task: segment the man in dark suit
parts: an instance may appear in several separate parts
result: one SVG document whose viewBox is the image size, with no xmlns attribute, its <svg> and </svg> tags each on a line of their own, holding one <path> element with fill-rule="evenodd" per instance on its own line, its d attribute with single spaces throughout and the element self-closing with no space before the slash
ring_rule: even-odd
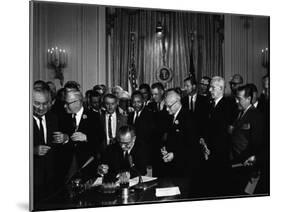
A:
<svg viewBox="0 0 281 212">
<path fill-rule="evenodd" d="M 165 104 L 169 113 L 172 117 L 167 133 L 167 138 L 164 145 L 161 149 L 162 157 L 163 162 L 165 163 L 164 167 L 165 171 L 165 176 L 182 177 L 190 177 L 195 176 L 196 169 L 198 164 L 199 156 L 200 149 L 196 132 L 193 125 L 191 116 L 187 111 L 183 109 L 181 102 L 181 98 L 179 94 L 172 90 L 167 93 L 165 99 Z"/>
<path fill-rule="evenodd" d="M 135 91 L 132 95 L 131 99 L 134 110 L 133 112 L 129 113 L 128 120 L 128 124 L 134 126 L 138 140 L 139 141 L 143 142 L 143 144 L 147 152 L 147 155 L 151 158 L 153 144 L 154 140 L 155 128 L 156 128 L 155 124 L 155 120 L 154 113 L 148 110 L 144 105 L 144 99 L 142 93 L 139 91 Z"/>
<path fill-rule="evenodd" d="M 101 163 L 98 169 L 98 173 L 102 175 L 107 175 L 108 178 L 115 179 L 117 175 L 123 172 L 130 172 L 129 177 L 135 177 L 139 175 L 145 175 L 146 173 L 147 158 L 143 148 L 142 143 L 137 141 L 134 128 L 131 126 L 123 126 L 118 129 L 117 136 L 117 142 L 107 148 L 102 158 Z"/>
<path fill-rule="evenodd" d="M 264 149 L 261 149 L 262 144 L 264 141 L 264 130 L 262 114 L 252 105 L 253 91 L 251 85 L 247 84 L 247 85 L 239 87 L 236 94 L 238 109 L 239 107 L 240 112 L 238 116 L 231 129 L 231 160 L 232 164 L 242 164 L 243 166 L 239 168 L 233 168 L 232 171 L 234 194 L 238 195 L 245 194 L 244 190 L 251 176 L 256 170 L 254 169 L 257 162 L 261 161 L 263 158 L 263 153 Z"/>
<path fill-rule="evenodd" d="M 158 176 L 159 176 L 163 175 L 162 170 L 160 166 L 162 162 L 161 156 L 159 153 L 159 148 L 164 145 L 163 144 L 164 138 L 165 140 L 167 130 L 169 125 L 169 121 L 171 118 L 168 113 L 166 109 L 164 98 L 165 92 L 163 84 L 159 82 L 155 83 L 154 82 L 151 86 L 152 100 L 146 107 L 149 111 L 153 112 L 156 127 L 153 139 L 154 140 L 152 150 L 153 175 Z"/>
<path fill-rule="evenodd" d="M 33 91 L 33 155 L 33 174 L 34 196 L 35 204 L 39 200 L 45 197 L 54 191 L 55 187 L 54 186 L 55 175 L 54 170 L 54 158 L 53 135 L 52 137 L 53 132 L 58 131 L 58 122 L 56 116 L 48 111 L 50 107 L 51 103 L 51 98 L 50 91 L 46 88 L 35 88 Z"/>
<path fill-rule="evenodd" d="M 105 151 L 108 146 L 114 143 L 115 143 L 116 134 L 118 130 L 121 126 L 127 125 L 127 116 L 120 114 L 118 108 L 118 99 L 115 95 L 111 94 L 106 94 L 104 97 L 104 102 L 106 111 L 101 114 L 101 120 L 103 128 L 103 132 L 104 132 L 106 136 L 103 140 L 101 146 L 101 151 Z"/>
<path fill-rule="evenodd" d="M 213 101 L 210 107 L 208 123 L 208 130 L 205 139 L 207 145 L 203 146 L 207 147 L 206 158 L 208 163 L 208 167 L 206 171 L 209 175 L 207 179 L 206 191 L 206 195 L 216 196 L 223 195 L 227 195 L 228 193 L 227 187 L 228 183 L 230 168 L 229 154 L 230 150 L 230 145 L 228 137 L 228 128 L 230 124 L 231 120 L 231 106 L 229 106 L 229 102 L 225 99 L 224 95 L 225 83 L 222 77 L 214 76 L 211 81 L 209 90 Z"/>
<path fill-rule="evenodd" d="M 65 107 L 66 113 L 60 120 L 60 129 L 62 133 L 67 134 L 69 139 L 60 146 L 58 153 L 58 163 L 60 163 L 59 170 L 58 170 L 61 174 L 62 179 L 68 181 L 76 174 L 77 170 L 81 168 L 92 156 L 97 159 L 100 154 L 100 146 L 101 142 L 104 138 L 104 132 L 101 125 L 100 119 L 97 113 L 92 112 L 83 107 L 83 97 L 81 92 L 73 90 L 66 93 L 65 98 Z"/>
<path fill-rule="evenodd" d="M 197 88 L 197 83 L 194 77 L 190 76 L 191 77 L 187 77 L 184 81 L 185 88 L 187 92 L 187 96 L 186 96 L 182 98 L 182 102 L 183 108 L 190 112 L 194 121 L 195 121 L 196 127 L 198 127 L 198 132 L 200 132 L 202 137 L 206 132 L 206 123 L 208 118 L 209 100 L 206 96 L 203 96 L 198 93 Z"/>
<path fill-rule="evenodd" d="M 234 121 L 238 115 L 239 111 L 238 107 L 236 103 L 236 94 L 237 88 L 243 84 L 243 78 L 242 76 L 238 74 L 234 74 L 231 79 L 229 83 L 231 91 L 231 94 L 228 96 L 226 96 L 226 101 L 227 99 L 230 108 L 231 116 L 231 122 L 230 124 L 234 122 Z"/>
</svg>

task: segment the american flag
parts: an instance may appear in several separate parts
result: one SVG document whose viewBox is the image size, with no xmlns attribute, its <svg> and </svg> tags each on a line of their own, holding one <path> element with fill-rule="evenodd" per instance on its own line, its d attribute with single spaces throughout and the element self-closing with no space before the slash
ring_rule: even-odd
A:
<svg viewBox="0 0 281 212">
<path fill-rule="evenodd" d="M 136 69 L 134 65 L 133 63 L 129 70 L 128 83 L 128 90 L 129 94 L 131 94 L 136 90 L 138 86 L 137 83 L 138 85 L 137 80 Z"/>
<path fill-rule="evenodd" d="M 128 91 L 130 95 L 136 90 L 138 85 L 137 80 L 137 76 L 135 64 L 135 36 L 136 36 L 134 32 L 130 32 L 130 64 L 128 78 Z"/>
</svg>

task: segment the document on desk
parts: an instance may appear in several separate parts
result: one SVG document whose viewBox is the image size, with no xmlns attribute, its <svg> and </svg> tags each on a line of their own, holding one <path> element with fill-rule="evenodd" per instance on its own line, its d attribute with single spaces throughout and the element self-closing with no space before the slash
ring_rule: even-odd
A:
<svg viewBox="0 0 281 212">
<path fill-rule="evenodd" d="M 180 187 L 170 187 L 166 188 L 156 188 L 156 197 L 172 196 L 173 196 L 181 194 L 179 188 Z"/>
<path fill-rule="evenodd" d="M 139 177 L 136 177 L 129 180 L 129 186 L 131 187 L 138 184 L 139 182 Z M 142 178 L 143 183 L 152 181 L 158 179 L 155 177 L 141 176 Z"/>
</svg>

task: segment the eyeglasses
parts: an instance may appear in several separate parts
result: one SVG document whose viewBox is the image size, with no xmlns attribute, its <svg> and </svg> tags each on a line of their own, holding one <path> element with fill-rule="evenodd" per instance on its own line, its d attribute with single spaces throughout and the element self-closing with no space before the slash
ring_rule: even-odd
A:
<svg viewBox="0 0 281 212">
<path fill-rule="evenodd" d="M 76 101 L 68 102 L 65 101 L 64 104 L 68 106 L 80 100 L 74 100 Z"/>
<path fill-rule="evenodd" d="M 121 142 L 119 140 L 119 145 L 122 146 L 126 147 L 130 147 L 130 144 L 131 146 L 133 142 L 132 141 L 127 143 Z"/>
<path fill-rule="evenodd" d="M 166 105 L 167 108 L 170 109 L 179 101 L 175 101 L 174 103 L 170 105 Z"/>
<path fill-rule="evenodd" d="M 40 106 L 44 107 L 47 107 L 49 104 L 49 102 L 42 103 L 38 102 L 34 102 L 33 105 L 36 107 L 42 107 Z"/>
</svg>

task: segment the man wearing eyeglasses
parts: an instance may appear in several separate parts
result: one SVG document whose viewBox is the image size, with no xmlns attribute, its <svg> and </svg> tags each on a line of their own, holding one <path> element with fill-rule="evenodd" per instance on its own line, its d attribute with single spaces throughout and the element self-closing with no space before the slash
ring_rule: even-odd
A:
<svg viewBox="0 0 281 212">
<path fill-rule="evenodd" d="M 76 171 L 83 166 L 92 155 L 95 158 L 99 157 L 100 153 L 100 148 L 101 142 L 104 138 L 103 130 L 101 124 L 98 114 L 87 110 L 83 105 L 83 97 L 81 92 L 76 90 L 72 90 L 67 92 L 66 91 L 64 107 L 67 114 L 60 120 L 60 127 L 62 132 L 68 135 L 69 139 L 61 145 L 61 156 L 59 161 L 61 164 L 61 168 L 60 172 L 66 181 L 72 178 Z"/>
<path fill-rule="evenodd" d="M 179 94 L 173 90 L 167 92 L 165 99 L 165 103 L 168 113 L 173 117 L 172 121 L 169 126 L 167 133 L 167 138 L 164 145 L 161 149 L 162 157 L 163 162 L 165 163 L 164 167 L 166 176 L 181 177 L 187 176 L 190 177 L 194 174 L 196 165 L 198 164 L 199 154 L 200 150 L 198 141 L 196 142 L 197 137 L 190 114 L 185 110 L 183 108 L 181 102 L 181 98 Z"/>
<path fill-rule="evenodd" d="M 120 127 L 117 133 L 117 142 L 108 147 L 102 158 L 101 163 L 98 168 L 98 174 L 103 176 L 107 174 L 106 178 L 115 181 L 121 173 L 125 172 L 130 173 L 128 177 L 134 177 L 140 175 L 145 175 L 146 171 L 147 155 L 146 155 L 141 142 L 138 142 L 136 137 L 135 130 L 132 126 L 128 125 Z"/>
</svg>

